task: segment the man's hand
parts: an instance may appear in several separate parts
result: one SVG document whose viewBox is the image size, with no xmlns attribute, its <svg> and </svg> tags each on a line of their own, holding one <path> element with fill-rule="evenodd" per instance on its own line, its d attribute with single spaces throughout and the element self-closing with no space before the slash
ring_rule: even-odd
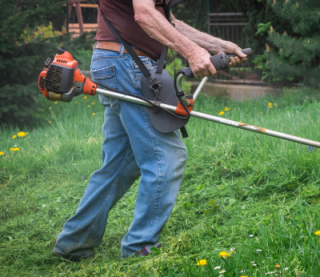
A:
<svg viewBox="0 0 320 277">
<path fill-rule="evenodd" d="M 210 77 L 208 76 L 212 75 L 216 74 L 216 70 L 210 60 L 211 54 L 210 56 L 209 52 L 202 48 L 198 46 L 194 48 L 193 48 L 191 52 L 187 57 L 191 69 L 193 73 L 195 78 L 202 78 L 205 76 Z"/>
<path fill-rule="evenodd" d="M 243 62 L 247 61 L 247 55 L 246 55 L 241 52 L 241 48 L 237 45 L 231 42 L 228 41 L 227 40 L 223 46 L 224 50 L 222 51 L 225 52 L 227 54 L 234 54 L 238 56 L 236 57 L 231 57 L 230 60 L 229 67 L 235 66 L 240 64 Z"/>
</svg>

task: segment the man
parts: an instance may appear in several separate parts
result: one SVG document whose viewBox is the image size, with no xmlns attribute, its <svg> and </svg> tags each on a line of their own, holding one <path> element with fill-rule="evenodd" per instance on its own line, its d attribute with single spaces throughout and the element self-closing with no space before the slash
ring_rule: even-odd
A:
<svg viewBox="0 0 320 277">
<path fill-rule="evenodd" d="M 100 102 L 105 106 L 105 119 L 102 129 L 104 137 L 102 152 L 103 166 L 93 174 L 75 215 L 66 222 L 53 250 L 54 255 L 69 259 L 87 258 L 94 254 L 93 248 L 99 245 L 104 234 L 109 211 L 125 193 L 137 178 L 141 175 L 134 212 L 134 217 L 127 233 L 121 241 L 122 259 L 133 254 L 147 255 L 153 246 L 159 247 L 158 238 L 173 208 L 182 180 L 187 154 L 186 148 L 178 131 L 164 134 L 153 128 L 145 107 L 135 104 L 99 95 Z M 237 54 L 242 60 L 237 57 L 231 59 L 231 65 L 245 61 L 246 57 L 237 45 L 200 32 L 178 20 L 171 14 L 172 20 L 171 24 L 165 17 L 165 10 L 162 1 L 146 0 L 101 0 L 100 5 L 96 43 L 92 58 L 91 71 L 93 81 L 107 87 L 142 96 L 140 81 L 142 74 L 139 68 L 110 30 L 102 15 L 102 11 L 124 39 L 134 46 L 134 50 L 148 69 L 154 68 L 164 44 L 187 59 L 195 77 L 199 78 L 215 74 L 216 70 L 210 61 L 211 53 L 224 52 Z"/>
</svg>

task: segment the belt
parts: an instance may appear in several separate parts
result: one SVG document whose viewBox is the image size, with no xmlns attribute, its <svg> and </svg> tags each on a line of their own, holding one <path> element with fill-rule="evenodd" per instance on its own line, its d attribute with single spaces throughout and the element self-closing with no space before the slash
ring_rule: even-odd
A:
<svg viewBox="0 0 320 277">
<path fill-rule="evenodd" d="M 103 41 L 97 41 L 95 48 L 97 49 L 101 49 L 118 52 L 120 51 L 121 44 L 115 42 Z M 137 55 L 140 56 L 149 57 L 147 58 L 155 59 L 149 55 L 138 49 L 134 48 L 132 48 Z M 125 49 L 124 52 L 126 54 L 130 54 Z"/>
</svg>

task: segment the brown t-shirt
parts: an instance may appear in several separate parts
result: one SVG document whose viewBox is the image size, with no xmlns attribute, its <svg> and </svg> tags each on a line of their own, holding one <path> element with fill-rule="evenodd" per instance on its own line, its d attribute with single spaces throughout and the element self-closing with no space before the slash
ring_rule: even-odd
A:
<svg viewBox="0 0 320 277">
<path fill-rule="evenodd" d="M 98 8 L 98 26 L 95 41 L 112 41 L 119 42 L 115 36 L 109 28 L 104 20 L 101 10 L 110 21 L 113 25 L 118 31 L 122 38 L 124 39 L 132 45 L 156 58 L 159 58 L 163 47 L 161 43 L 156 40 L 152 38 L 141 28 L 139 24 L 135 22 L 134 17 L 134 11 L 133 7 L 132 0 L 100 0 L 100 8 Z M 159 12 L 165 16 L 165 11 L 162 5 L 163 0 L 156 0 L 156 8 Z"/>
</svg>

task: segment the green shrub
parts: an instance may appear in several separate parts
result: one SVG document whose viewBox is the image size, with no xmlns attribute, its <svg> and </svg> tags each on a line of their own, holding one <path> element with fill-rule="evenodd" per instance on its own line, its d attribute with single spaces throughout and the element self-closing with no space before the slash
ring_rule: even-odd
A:
<svg viewBox="0 0 320 277">
<path fill-rule="evenodd" d="M 0 43 L 0 69 L 1 73 L 0 84 L 0 126 L 25 125 L 31 125 L 38 119 L 42 118 L 41 114 L 42 106 L 38 99 L 41 95 L 37 88 L 37 82 L 40 71 L 43 69 L 44 63 L 49 56 L 53 57 L 56 54 L 57 48 L 61 46 L 68 50 L 72 51 L 77 48 L 88 48 L 92 47 L 93 41 L 92 35 L 88 40 L 86 33 L 80 37 L 72 40 L 70 34 L 63 34 L 59 31 L 55 31 L 47 18 L 63 13 L 65 8 L 61 5 L 66 1 L 40 0 L 34 0 L 26 1 L 20 0 L 13 2 L 9 0 L 4 0 L 0 2 L 0 19 L 1 23 L 0 30 L 1 34 Z"/>
</svg>

